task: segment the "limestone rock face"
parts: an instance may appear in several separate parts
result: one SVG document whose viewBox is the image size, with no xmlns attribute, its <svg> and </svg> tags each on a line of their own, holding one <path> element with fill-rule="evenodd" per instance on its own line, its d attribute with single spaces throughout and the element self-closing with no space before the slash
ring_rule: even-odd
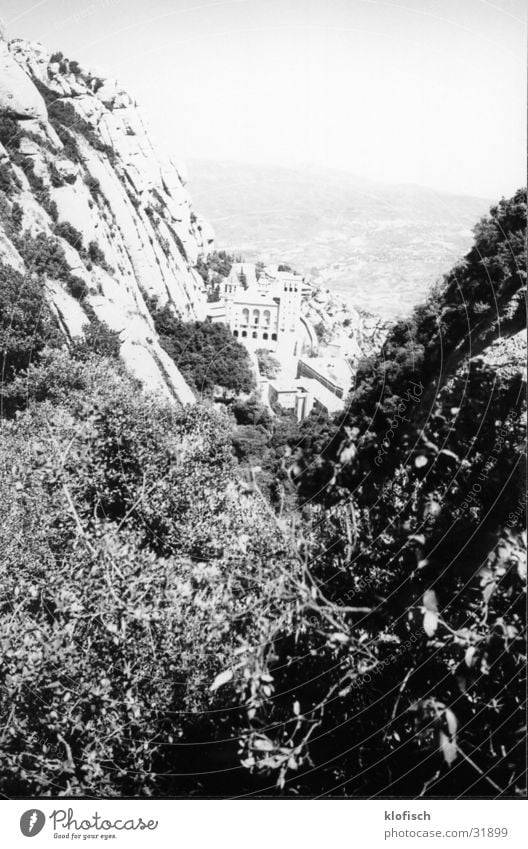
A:
<svg viewBox="0 0 528 849">
<path fill-rule="evenodd" d="M 381 347 L 389 330 L 389 323 L 378 317 L 356 308 L 341 296 L 322 287 L 314 289 L 310 297 L 303 305 L 304 315 L 313 327 L 317 327 L 323 345 L 338 345 L 346 358 L 355 365 L 362 359 L 374 355 Z"/>
<path fill-rule="evenodd" d="M 206 295 L 195 262 L 214 247 L 213 231 L 194 211 L 179 167 L 157 152 L 134 101 L 115 80 L 106 80 L 58 54 L 52 56 L 39 44 L 18 39 L 7 43 L 0 39 L 0 118 L 3 128 L 0 146 L 0 166 L 13 176 L 0 209 L 0 261 L 29 272 L 20 244 L 20 236 L 43 234 L 61 245 L 70 272 L 86 284 L 86 297 L 76 300 L 54 270 L 44 282 L 52 305 L 67 336 L 79 336 L 93 315 L 121 333 L 121 356 L 129 368 L 149 388 L 186 403 L 195 397 L 172 361 L 161 350 L 149 308 L 154 300 L 160 307 L 168 303 L 183 320 L 202 319 L 206 313 Z M 18 234 L 12 225 L 16 209 Z"/>
<path fill-rule="evenodd" d="M 0 115 L 12 117 L 21 120 L 45 120 L 47 115 L 45 103 L 38 91 L 13 57 L 8 46 L 4 41 L 0 40 Z"/>
</svg>

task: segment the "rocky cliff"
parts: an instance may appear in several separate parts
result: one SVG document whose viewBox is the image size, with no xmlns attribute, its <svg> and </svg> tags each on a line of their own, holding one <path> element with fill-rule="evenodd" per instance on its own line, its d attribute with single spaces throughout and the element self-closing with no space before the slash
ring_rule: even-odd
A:
<svg viewBox="0 0 528 849">
<path fill-rule="evenodd" d="M 39 274 L 64 333 L 69 338 L 81 335 L 90 321 L 103 322 L 120 333 L 121 355 L 128 368 L 146 387 L 188 403 L 195 398 L 174 364 L 160 347 L 147 304 L 155 297 L 160 305 L 170 302 L 182 318 L 193 319 L 205 316 L 203 283 L 195 268 L 198 254 L 206 254 L 214 242 L 210 227 L 194 214 L 181 171 L 154 148 L 134 100 L 113 80 L 101 78 L 60 54 L 51 55 L 39 44 L 16 39 L 8 42 L 0 38 L 0 261 L 27 274 Z"/>
<path fill-rule="evenodd" d="M 339 345 L 343 354 L 356 367 L 360 361 L 375 354 L 380 350 L 390 328 L 389 322 L 362 309 L 357 309 L 351 305 L 348 299 L 321 286 L 315 286 L 310 297 L 303 304 L 303 312 L 305 317 L 316 330 L 319 340 L 324 345 Z"/>
</svg>

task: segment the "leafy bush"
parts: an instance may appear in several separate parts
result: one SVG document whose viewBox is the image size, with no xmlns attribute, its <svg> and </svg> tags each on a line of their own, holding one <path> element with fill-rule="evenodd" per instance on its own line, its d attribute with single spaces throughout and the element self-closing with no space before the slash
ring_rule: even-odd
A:
<svg viewBox="0 0 528 849">
<path fill-rule="evenodd" d="M 18 124 L 14 119 L 4 116 L 0 116 L 0 142 L 7 150 L 12 152 L 18 150 L 20 141 L 20 129 Z"/>
<path fill-rule="evenodd" d="M 47 275 L 54 279 L 65 281 L 70 273 L 69 268 L 63 249 L 57 240 L 41 232 L 34 237 L 26 230 L 21 236 L 15 239 L 15 244 L 24 261 L 29 272 L 39 275 Z"/>
<path fill-rule="evenodd" d="M 48 167 L 50 178 L 51 184 L 54 188 L 58 188 L 64 186 L 66 181 L 62 176 L 54 162 L 50 162 Z"/>
<path fill-rule="evenodd" d="M 55 227 L 55 235 L 65 239 L 69 244 L 77 250 L 82 250 L 83 246 L 83 237 L 80 231 L 78 231 L 70 222 L 64 221 L 58 223 Z"/>
<path fill-rule="evenodd" d="M 96 202 L 101 193 L 101 189 L 100 182 L 98 179 L 87 173 L 83 179 L 85 184 L 88 188 L 93 199 L 94 199 Z"/>
<path fill-rule="evenodd" d="M 84 280 L 78 276 L 71 274 L 67 276 L 66 287 L 69 293 L 75 298 L 80 301 L 84 299 L 88 293 L 88 287 Z"/>
<path fill-rule="evenodd" d="M 113 273 L 112 267 L 107 263 L 105 255 L 103 251 L 95 241 L 90 241 L 88 247 L 88 256 L 91 261 L 96 264 L 100 266 L 104 269 L 109 273 Z"/>
<path fill-rule="evenodd" d="M 44 293 L 41 285 L 28 276 L 24 276 L 12 268 L 0 263 L 0 373 L 3 392 L 6 383 L 14 379 L 17 372 L 27 369 L 30 363 L 39 357 L 46 345 L 53 344 L 57 341 L 56 323 L 47 306 Z"/>
<path fill-rule="evenodd" d="M 0 191 L 4 192 L 9 197 L 13 195 L 20 186 L 20 184 L 16 175 L 9 162 L 3 161 L 0 164 Z"/>
<path fill-rule="evenodd" d="M 7 728 L 0 757 L 0 790 L 8 795 L 168 795 L 193 789 L 195 769 L 210 770 L 204 786 L 214 791 L 221 787 L 222 773 L 215 777 L 215 757 L 234 757 L 230 736 L 236 733 L 238 714 L 229 682 L 234 652 L 249 635 L 256 636 L 253 612 L 259 604 L 266 610 L 286 559 L 258 503 L 235 492 L 227 417 L 210 410 L 179 411 L 141 395 L 136 384 L 107 360 L 71 361 L 63 351 L 30 371 L 28 383 L 32 397 L 42 399 L 13 424 L 1 423 L 0 462 L 1 561 L 0 638 L 5 649 L 1 658 L 0 721 Z M 238 773 L 242 788 L 249 780 Z"/>
<path fill-rule="evenodd" d="M 40 204 L 55 222 L 58 216 L 57 207 L 55 202 L 51 200 L 49 189 L 43 179 L 36 174 L 35 169 L 35 165 L 32 157 L 24 155 L 17 151 L 12 154 L 12 162 L 19 166 L 22 170 L 27 178 L 34 195 L 39 204 Z"/>
<path fill-rule="evenodd" d="M 20 204 L 15 201 L 12 206 L 11 212 L 12 222 L 15 230 L 19 232 L 21 230 L 23 221 L 23 210 Z"/>
<path fill-rule="evenodd" d="M 360 384 L 345 413 L 337 419 L 312 414 L 302 425 L 289 418 L 272 419 L 254 396 L 232 402 L 237 429 L 228 411 L 202 406 L 180 409 L 144 394 L 116 360 L 118 337 L 94 319 L 85 339 L 68 350 L 50 351 L 53 323 L 38 281 L 0 266 L 0 338 L 8 381 L 3 397 L 26 397 L 16 418 L 0 420 L 0 607 L 0 724 L 4 730 L 0 764 L 0 791 L 8 796 L 222 795 L 229 769 L 231 794 L 269 793 L 272 782 L 292 795 L 523 795 L 524 758 L 519 730 L 524 720 L 525 561 L 521 531 L 524 514 L 522 384 L 517 369 L 498 368 L 475 356 L 497 336 L 515 333 L 522 325 L 521 288 L 525 278 L 523 196 L 501 203 L 477 229 L 476 246 L 456 273 L 467 303 L 462 310 L 453 272 L 412 319 L 393 328 L 382 355 L 363 365 Z M 246 353 L 221 325 L 184 322 L 150 304 L 164 347 L 198 386 L 248 392 L 252 381 Z M 19 241 L 29 267 L 67 282 L 69 274 L 55 240 L 25 234 Z M 233 444 L 242 463 L 262 468 L 239 481 Z M 468 369 L 464 313 L 469 315 L 473 359 Z M 296 504 L 291 491 L 299 481 L 301 504 Z M 498 314 L 485 309 L 496 296 Z M 421 390 L 406 397 L 411 380 Z"/>
<path fill-rule="evenodd" d="M 110 329 L 107 324 L 99 319 L 88 311 L 85 305 L 85 310 L 90 314 L 90 324 L 84 330 L 84 338 L 80 341 L 76 341 L 72 349 L 72 354 L 76 360 L 88 360 L 93 353 L 106 358 L 114 359 L 119 356 L 120 346 L 119 332 Z"/>
<path fill-rule="evenodd" d="M 77 148 L 72 146 L 72 137 L 63 131 L 72 130 L 82 135 L 93 148 L 103 153 L 113 162 L 115 155 L 112 147 L 103 143 L 92 125 L 77 114 L 74 105 L 70 100 L 57 98 L 57 95 L 41 83 L 38 87 L 47 104 L 49 120 L 58 132 L 58 126 L 62 128 L 61 142 L 65 138 L 69 141 L 68 154 L 73 161 L 78 162 L 79 156 Z M 74 63 L 70 63 L 70 68 Z"/>
</svg>

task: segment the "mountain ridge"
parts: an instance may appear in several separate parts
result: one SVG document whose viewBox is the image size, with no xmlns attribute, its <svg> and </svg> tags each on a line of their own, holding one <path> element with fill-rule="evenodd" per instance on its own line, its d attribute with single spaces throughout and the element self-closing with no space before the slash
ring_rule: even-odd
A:
<svg viewBox="0 0 528 849">
<path fill-rule="evenodd" d="M 206 301 L 196 263 L 199 254 L 207 254 L 215 242 L 212 230 L 193 210 L 184 180 L 171 159 L 164 159 L 152 143 L 135 101 L 112 79 L 97 77 L 60 53 L 52 54 L 38 43 L 15 39 L 0 42 L 0 62 L 4 73 L 0 87 L 0 119 L 2 123 L 0 161 L 5 199 L 2 205 L 0 259 L 20 272 L 35 273 L 35 255 L 40 254 L 39 274 L 66 338 L 80 337 L 94 316 L 120 335 L 120 353 L 128 368 L 146 387 L 190 404 L 195 398 L 177 368 L 161 348 L 148 307 L 149 298 L 155 297 L 161 305 L 169 301 L 183 318 L 204 318 Z M 43 262 L 43 248 L 54 255 L 58 262 Z M 41 251 L 28 250 L 34 239 L 40 240 Z"/>
<path fill-rule="evenodd" d="M 302 272 L 314 274 L 316 281 L 347 297 L 358 307 L 391 320 L 413 307 L 429 288 L 470 247 L 472 227 L 490 206 L 489 200 L 452 194 L 410 184 L 387 185 L 334 169 L 325 169 L 306 166 L 297 168 L 192 159 L 188 159 L 189 181 L 195 199 L 214 226 L 220 244 L 243 254 L 247 260 L 262 258 L 289 262 Z M 394 291 L 398 292 L 398 309 L 390 302 Z"/>
</svg>

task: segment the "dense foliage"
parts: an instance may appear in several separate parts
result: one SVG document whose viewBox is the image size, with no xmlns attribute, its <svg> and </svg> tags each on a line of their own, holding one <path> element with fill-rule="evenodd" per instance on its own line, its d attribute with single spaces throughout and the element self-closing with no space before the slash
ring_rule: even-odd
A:
<svg viewBox="0 0 528 849">
<path fill-rule="evenodd" d="M 240 493 L 234 475 L 228 415 L 203 408 L 179 410 L 143 395 L 115 361 L 94 353 L 78 359 L 65 350 L 45 353 L 39 362 L 14 377 L 25 384 L 27 411 L 0 424 L 1 597 L 0 638 L 2 643 L 0 713 L 4 733 L 0 767 L 0 790 L 5 794 L 98 795 L 168 793 L 195 790 L 193 772 L 209 765 L 213 790 L 217 758 L 237 758 L 229 737 L 240 720 L 232 692 L 213 683 L 217 674 L 232 666 L 235 650 L 245 638 L 259 639 L 255 609 L 273 617 L 273 590 L 291 556 L 255 497 Z"/>
<path fill-rule="evenodd" d="M 223 325 L 179 320 L 170 309 L 150 304 L 161 343 L 205 403 L 182 409 L 146 394 L 118 363 L 119 338 L 86 309 L 91 321 L 83 340 L 67 344 L 47 306 L 43 279 L 48 275 L 87 294 L 68 268 L 59 240 L 26 232 L 16 237 L 28 274 L 0 266 L 0 344 L 2 369 L 0 435 L 0 726 L 0 791 L 6 795 L 165 795 L 252 794 L 404 796 L 523 794 L 525 630 L 523 524 L 526 495 L 523 476 L 523 387 L 515 355 L 499 356 L 523 325 L 525 193 L 502 202 L 476 227 L 474 248 L 410 318 L 394 327 L 380 355 L 363 364 L 345 413 L 336 419 L 314 414 L 299 426 L 292 415 L 273 416 L 258 400 L 249 355 Z M 218 254 L 205 277 L 229 273 L 231 258 Z M 75 131 L 68 109 L 55 113 L 65 139 Z M 11 227 L 17 211 L 7 191 L 0 213 Z M 58 232 L 71 243 L 79 241 L 75 229 L 65 224 Z M 93 262 L 105 262 L 89 244 Z M 264 369 L 275 364 L 260 354 Z"/>
<path fill-rule="evenodd" d="M 10 267 L 0 263 L 0 400 L 4 414 L 10 410 L 13 400 L 10 385 L 17 374 L 28 368 L 31 362 L 38 358 L 47 345 L 57 344 L 59 338 L 55 321 L 47 305 L 43 288 L 40 282 L 23 275 Z"/>
<path fill-rule="evenodd" d="M 174 361 L 186 379 L 201 396 L 210 396 L 218 389 L 233 393 L 250 393 L 254 388 L 255 382 L 247 350 L 236 341 L 227 326 L 206 321 L 185 322 L 176 317 L 168 306 L 157 310 L 154 305 L 154 322 L 163 348 Z"/>
<path fill-rule="evenodd" d="M 305 793 L 420 795 L 507 795 L 524 793 L 524 713 L 526 552 L 523 531 L 526 496 L 523 473 L 525 422 L 520 358 L 498 368 L 491 359 L 494 339 L 509 339 L 524 326 L 526 194 L 520 191 L 509 201 L 502 201 L 475 230 L 475 247 L 413 316 L 395 327 L 380 355 L 365 365 L 344 416 L 334 425 L 327 423 L 292 466 L 302 486 L 305 522 L 300 536 L 307 584 L 298 587 L 297 625 L 293 633 L 273 622 L 273 642 L 250 660 L 273 675 L 273 698 L 248 699 L 247 766 L 278 778 L 279 784 Z"/>
<path fill-rule="evenodd" d="M 241 261 L 241 258 L 230 254 L 223 250 L 218 251 L 212 251 L 205 256 L 201 255 L 198 257 L 196 268 L 202 279 L 206 288 L 208 302 L 215 302 L 219 300 L 220 294 L 220 289 L 224 279 L 228 277 L 231 271 L 233 263 Z"/>
</svg>

